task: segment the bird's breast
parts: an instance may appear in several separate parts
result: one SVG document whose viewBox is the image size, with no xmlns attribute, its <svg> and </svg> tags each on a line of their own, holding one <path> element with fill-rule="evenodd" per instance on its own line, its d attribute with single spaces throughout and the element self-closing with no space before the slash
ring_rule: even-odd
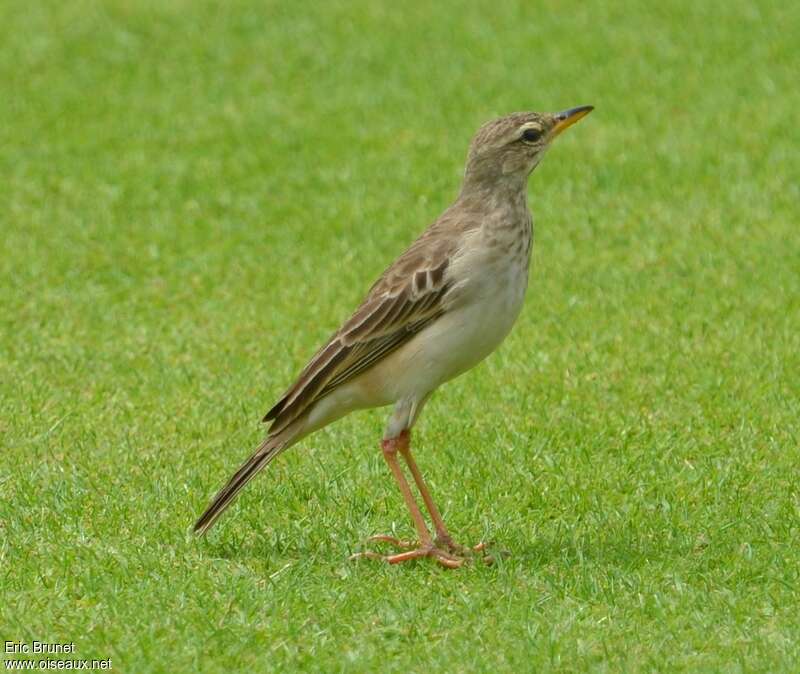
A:
<svg viewBox="0 0 800 674">
<path fill-rule="evenodd" d="M 530 242 L 523 239 L 519 241 L 499 241 L 495 244 L 466 246 L 453 261 L 450 271 L 453 290 L 445 302 L 446 312 L 388 358 L 387 367 L 393 374 L 391 378 L 380 377 L 388 398 L 418 397 L 475 366 L 497 348 L 509 333 L 522 307 L 528 280 Z"/>
<path fill-rule="evenodd" d="M 474 367 L 496 349 L 509 333 L 521 310 L 527 286 L 531 244 L 530 220 L 526 219 L 520 228 L 495 231 L 476 229 L 469 233 L 448 267 L 446 281 L 451 288 L 443 300 L 443 314 L 355 381 L 352 386 L 366 402 L 358 406 L 385 404 L 406 399 L 419 400 L 443 383 Z"/>
<path fill-rule="evenodd" d="M 477 304 L 488 310 L 493 307 L 498 319 L 506 315 L 513 315 L 512 322 L 521 308 L 527 286 L 532 242 L 532 229 L 530 217 L 511 224 L 483 228 L 472 233 L 453 260 L 448 277 L 453 289 L 449 299 L 453 306 L 464 304 Z"/>
</svg>

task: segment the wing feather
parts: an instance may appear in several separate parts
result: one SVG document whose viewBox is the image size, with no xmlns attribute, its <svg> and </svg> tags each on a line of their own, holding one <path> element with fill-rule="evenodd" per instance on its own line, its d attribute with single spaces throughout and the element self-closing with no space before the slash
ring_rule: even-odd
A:
<svg viewBox="0 0 800 674">
<path fill-rule="evenodd" d="M 444 312 L 443 299 L 449 289 L 446 272 L 450 259 L 448 246 L 425 246 L 422 256 L 414 245 L 390 267 L 373 287 L 367 297 L 350 318 L 315 355 L 301 373 L 295 382 L 265 416 L 263 421 L 273 421 L 269 433 L 276 433 L 297 418 L 313 404 L 366 370 L 398 348 Z"/>
</svg>

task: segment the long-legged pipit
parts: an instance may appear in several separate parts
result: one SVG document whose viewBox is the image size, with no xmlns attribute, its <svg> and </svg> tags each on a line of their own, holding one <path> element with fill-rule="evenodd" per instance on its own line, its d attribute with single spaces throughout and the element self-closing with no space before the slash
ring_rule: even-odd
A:
<svg viewBox="0 0 800 674">
<path fill-rule="evenodd" d="M 413 546 L 388 536 L 372 537 L 408 550 L 385 556 L 370 552 L 358 554 L 395 563 L 421 557 L 432 557 L 445 567 L 458 567 L 473 550 L 454 544 L 410 451 L 410 431 L 427 400 L 437 387 L 471 368 L 495 350 L 508 334 L 521 309 L 527 285 L 532 239 L 532 220 L 527 201 L 527 180 L 555 136 L 593 110 L 591 106 L 581 106 L 558 113 L 515 113 L 483 124 L 471 142 L 462 188 L 456 201 L 380 276 L 356 311 L 317 353 L 263 420 L 271 423 L 266 439 L 223 487 L 194 526 L 196 532 L 205 533 L 245 485 L 277 455 L 307 435 L 357 409 L 394 405 L 380 446 L 410 512 L 420 542 Z M 404 459 L 431 518 L 436 534 L 432 536 L 398 461 L 398 451 Z"/>
</svg>

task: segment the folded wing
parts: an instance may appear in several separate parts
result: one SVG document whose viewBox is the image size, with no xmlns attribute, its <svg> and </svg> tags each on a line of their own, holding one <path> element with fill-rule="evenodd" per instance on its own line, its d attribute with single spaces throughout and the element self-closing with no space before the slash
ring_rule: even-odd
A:
<svg viewBox="0 0 800 674">
<path fill-rule="evenodd" d="M 351 317 L 314 356 L 295 382 L 265 416 L 264 421 L 271 421 L 270 434 L 279 432 L 322 398 L 362 373 L 405 343 L 444 312 L 443 299 L 449 289 L 447 270 L 454 242 L 449 240 L 422 241 L 427 237 L 422 237 L 383 274 Z"/>
</svg>

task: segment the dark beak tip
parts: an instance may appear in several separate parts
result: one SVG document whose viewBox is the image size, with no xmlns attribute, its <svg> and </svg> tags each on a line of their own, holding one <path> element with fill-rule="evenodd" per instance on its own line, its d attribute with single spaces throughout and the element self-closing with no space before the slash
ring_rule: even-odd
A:
<svg viewBox="0 0 800 674">
<path fill-rule="evenodd" d="M 569 118 L 579 114 L 584 115 L 594 110 L 594 106 L 590 105 L 582 105 L 565 110 L 557 114 L 557 117 L 561 120 L 565 120 Z"/>
</svg>

